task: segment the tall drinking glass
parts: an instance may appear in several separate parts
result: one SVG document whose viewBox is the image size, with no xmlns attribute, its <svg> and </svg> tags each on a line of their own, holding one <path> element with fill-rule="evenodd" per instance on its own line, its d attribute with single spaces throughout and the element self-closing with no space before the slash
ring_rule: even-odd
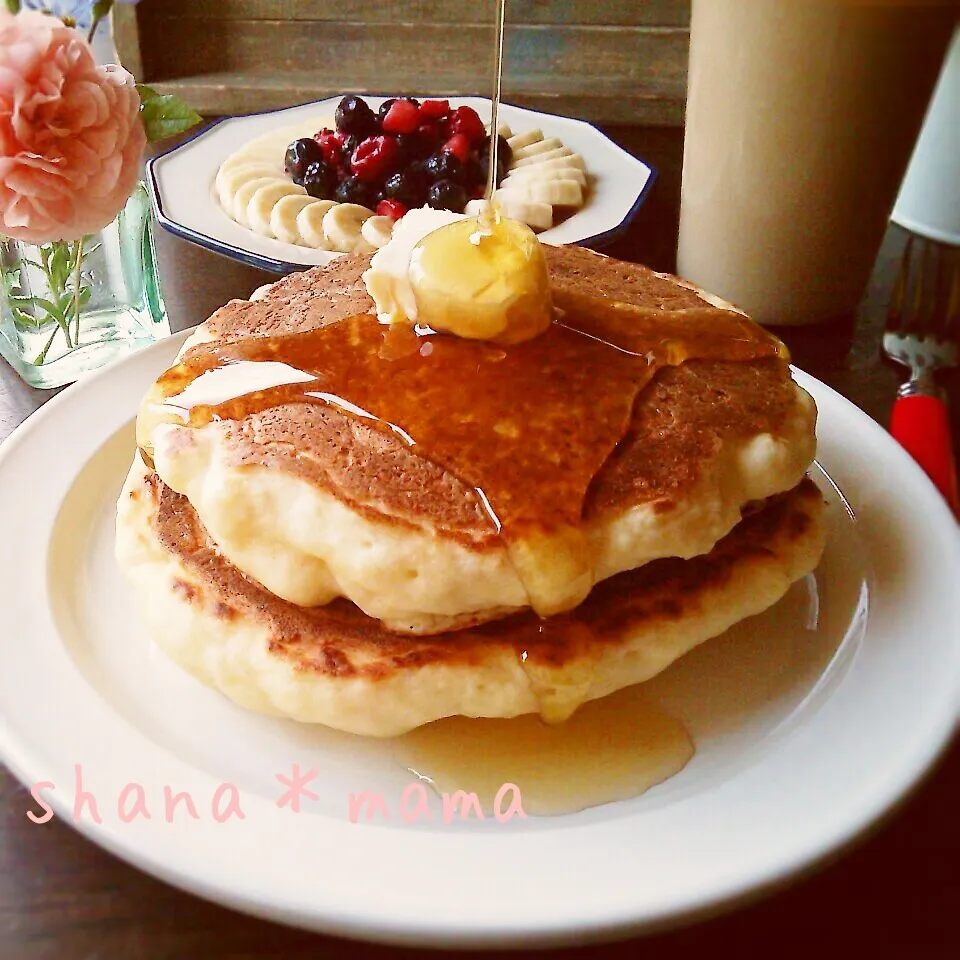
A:
<svg viewBox="0 0 960 960">
<path fill-rule="evenodd" d="M 679 274 L 741 307 L 759 322 L 771 325 L 817 323 L 852 314 L 863 294 L 960 10 L 959 0 L 693 0 L 678 258 Z"/>
</svg>

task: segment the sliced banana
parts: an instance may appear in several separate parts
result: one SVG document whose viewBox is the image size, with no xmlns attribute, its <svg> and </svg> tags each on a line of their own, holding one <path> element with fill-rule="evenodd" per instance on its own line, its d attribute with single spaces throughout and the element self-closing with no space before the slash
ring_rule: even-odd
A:
<svg viewBox="0 0 960 960">
<path fill-rule="evenodd" d="M 507 176 L 516 177 L 534 176 L 539 177 L 551 171 L 562 170 L 575 170 L 586 179 L 584 160 L 577 154 L 570 155 L 521 166 L 511 166 Z"/>
<path fill-rule="evenodd" d="M 513 155 L 514 160 L 519 161 L 527 158 L 541 155 L 565 146 L 559 138 L 551 137 L 553 138 L 543 139 L 537 142 L 523 147 L 515 151 Z"/>
<path fill-rule="evenodd" d="M 275 204 L 271 213 L 269 226 L 272 233 L 278 240 L 292 244 L 304 244 L 297 223 L 298 214 L 307 206 L 319 201 L 305 194 L 292 194 L 280 198 Z"/>
<path fill-rule="evenodd" d="M 222 165 L 220 169 L 228 169 L 241 164 L 251 162 L 267 162 L 277 167 L 281 173 L 287 146 L 297 139 L 311 137 L 321 128 L 334 126 L 331 118 L 316 118 L 312 120 L 266 133 L 245 144 L 228 157 Z"/>
<path fill-rule="evenodd" d="M 282 199 L 288 196 L 305 196 L 304 189 L 288 180 L 278 180 L 255 191 L 248 204 L 246 214 L 250 229 L 259 234 L 271 238 L 276 238 L 271 226 L 272 213 L 276 204 Z"/>
<path fill-rule="evenodd" d="M 571 207 L 578 207 L 582 205 L 583 199 L 581 186 L 574 180 L 550 180 L 544 181 L 534 180 L 517 187 L 502 189 L 497 192 L 498 200 L 519 201 L 548 204 L 552 206 Z"/>
<path fill-rule="evenodd" d="M 323 218 L 323 231 L 330 248 L 338 252 L 348 253 L 353 251 L 361 238 L 361 229 L 364 222 L 373 215 L 373 211 L 359 204 L 342 203 L 334 205 Z"/>
<path fill-rule="evenodd" d="M 542 160 L 535 157 L 530 158 L 530 162 L 515 166 L 511 166 L 508 174 L 512 177 L 541 176 L 539 175 L 548 170 L 567 170 L 571 168 L 578 170 L 586 177 L 586 163 L 579 153 L 567 153 L 557 157 L 552 157 L 548 160 Z"/>
<path fill-rule="evenodd" d="M 543 135 L 541 129 L 534 129 L 523 133 L 510 136 L 507 141 L 515 155 L 517 150 L 522 149 L 543 140 Z"/>
<path fill-rule="evenodd" d="M 514 172 L 514 169 L 549 161 L 560 158 L 568 158 L 577 156 L 567 147 L 563 146 L 543 153 L 514 160 L 510 168 L 509 172 Z M 574 160 L 571 165 L 577 166 L 581 165 Z"/>
<path fill-rule="evenodd" d="M 262 187 L 275 183 L 289 182 L 277 177 L 260 177 L 245 181 L 235 193 L 233 199 L 233 219 L 242 226 L 249 227 L 249 221 L 247 217 L 247 208 L 254 193 Z"/>
<path fill-rule="evenodd" d="M 498 208 L 503 216 L 525 223 L 532 228 L 539 230 L 549 229 L 553 224 L 553 211 L 549 204 L 532 202 L 508 196 L 502 199 L 499 190 L 495 196 Z M 482 199 L 475 199 L 468 202 L 465 209 L 466 216 L 477 216 L 481 213 L 484 202 Z"/>
<path fill-rule="evenodd" d="M 544 170 L 540 168 L 544 165 L 534 165 L 521 169 L 515 174 L 511 174 L 504 178 L 500 185 L 503 188 L 515 186 L 521 186 L 533 181 L 566 180 L 572 180 L 578 183 L 582 187 L 586 186 L 586 176 L 582 171 L 574 167 L 554 167 Z"/>
<path fill-rule="evenodd" d="M 221 207 L 232 217 L 233 205 L 233 200 L 236 193 L 243 184 L 253 179 L 278 176 L 278 172 L 269 164 L 257 162 L 251 162 L 233 166 L 229 168 L 221 168 L 217 175 L 215 183 Z"/>
<path fill-rule="evenodd" d="M 337 205 L 334 201 L 326 200 L 316 200 L 311 204 L 304 206 L 296 218 L 296 227 L 304 245 L 317 249 L 329 250 L 330 246 L 323 229 L 323 222 L 327 213 Z"/>
<path fill-rule="evenodd" d="M 522 197 L 501 197 L 499 190 L 496 195 L 497 204 L 504 215 L 524 223 L 537 230 L 546 230 L 553 226 L 553 208 L 547 203 L 532 201 Z"/>
<path fill-rule="evenodd" d="M 394 220 L 390 217 L 374 215 L 366 219 L 361 225 L 361 235 L 372 247 L 378 249 L 386 244 L 392 237 Z"/>
</svg>

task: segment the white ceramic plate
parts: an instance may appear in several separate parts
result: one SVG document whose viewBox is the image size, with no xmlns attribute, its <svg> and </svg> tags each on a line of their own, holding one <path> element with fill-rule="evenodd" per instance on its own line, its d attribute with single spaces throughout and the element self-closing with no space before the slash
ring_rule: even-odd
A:
<svg viewBox="0 0 960 960">
<path fill-rule="evenodd" d="M 267 132 L 318 118 L 329 123 L 341 98 L 337 97 L 282 110 L 222 120 L 188 141 L 147 164 L 147 177 L 158 221 L 171 232 L 214 251 L 267 270 L 282 273 L 328 262 L 336 254 L 293 245 L 258 235 L 234 222 L 221 208 L 212 189 L 219 166 L 238 148 Z M 539 234 L 542 241 L 553 244 L 579 243 L 599 247 L 625 230 L 653 183 L 656 174 L 651 167 L 627 153 L 589 123 L 503 104 L 499 118 L 517 133 L 540 127 L 546 137 L 555 136 L 584 158 L 592 184 L 584 207 L 555 227 Z M 486 122 L 490 119 L 490 100 L 483 98 L 450 98 L 451 106 L 472 105 Z M 375 110 L 386 97 L 364 96 Z"/>
<path fill-rule="evenodd" d="M 682 921 L 783 880 L 849 841 L 906 793 L 939 753 L 955 726 L 960 688 L 960 533 L 927 478 L 880 427 L 844 399 L 807 375 L 796 375 L 819 403 L 820 462 L 849 500 L 849 509 L 821 471 L 817 475 L 830 503 L 830 543 L 817 575 L 797 585 L 775 609 L 700 647 L 651 683 L 649 693 L 687 723 L 698 753 L 682 773 L 639 798 L 560 818 L 405 823 L 398 817 L 398 797 L 412 776 L 385 758 L 382 744 L 245 713 L 177 670 L 149 644 L 112 557 L 113 506 L 133 450 L 132 416 L 147 385 L 170 363 L 183 340 L 181 334 L 105 369 L 50 401 L 0 447 L 0 697 L 2 758 L 24 783 L 52 782 L 43 795 L 58 816 L 72 820 L 76 770 L 100 807 L 101 825 L 84 812 L 77 827 L 95 842 L 173 884 L 247 912 L 320 930 L 384 941 L 440 945 L 554 944 L 620 935 Z M 284 789 L 276 777 L 296 764 L 318 773 L 300 814 L 276 805 Z M 349 822 L 346 796 L 362 790 L 382 791 L 394 816 L 389 822 Z M 140 783 L 153 819 L 124 823 L 117 814 L 118 797 L 128 783 Z M 214 820 L 210 804 L 222 781 L 235 785 L 245 819 Z M 193 796 L 199 819 L 164 819 L 164 787 Z"/>
</svg>

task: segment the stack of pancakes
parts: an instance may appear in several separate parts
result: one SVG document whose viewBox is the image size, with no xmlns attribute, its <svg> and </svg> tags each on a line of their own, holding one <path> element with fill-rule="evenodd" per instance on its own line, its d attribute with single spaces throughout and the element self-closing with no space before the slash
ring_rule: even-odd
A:
<svg viewBox="0 0 960 960">
<path fill-rule="evenodd" d="M 661 368 L 635 399 L 628 429 L 587 488 L 576 536 L 577 588 L 557 593 L 537 585 L 557 581 L 557 551 L 530 538 L 506 542 L 483 491 L 350 404 L 288 403 L 202 424 L 155 423 L 149 430 L 150 457 L 137 453 L 118 505 L 117 556 L 138 595 L 153 638 L 182 667 L 247 708 L 367 735 L 392 736 L 444 716 L 509 717 L 537 711 L 550 721 L 566 719 L 579 704 L 653 677 L 690 648 L 778 601 L 793 582 L 813 570 L 823 549 L 822 498 L 805 473 L 814 458 L 816 410 L 811 398 L 792 381 L 785 359 L 771 356 L 744 361 L 692 360 Z M 370 258 L 355 255 L 280 281 L 256 302 L 232 301 L 199 327 L 180 353 L 184 360 L 217 344 L 304 334 L 374 311 L 361 278 Z M 574 247 L 544 248 L 555 293 L 583 291 L 674 317 L 722 305 L 679 280 Z"/>
</svg>

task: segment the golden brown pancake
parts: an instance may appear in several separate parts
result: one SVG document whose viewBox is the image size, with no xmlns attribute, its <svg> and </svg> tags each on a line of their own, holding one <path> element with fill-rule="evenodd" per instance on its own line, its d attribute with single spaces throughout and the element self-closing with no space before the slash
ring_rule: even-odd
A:
<svg viewBox="0 0 960 960">
<path fill-rule="evenodd" d="M 814 570 L 823 548 L 822 497 L 810 479 L 752 511 L 706 555 L 689 560 L 663 559 L 607 579 L 574 611 L 544 620 L 528 612 L 476 627 L 424 637 L 396 635 L 343 599 L 310 610 L 282 601 L 239 572 L 221 555 L 187 500 L 164 485 L 152 471 L 135 465 L 119 502 L 118 558 L 135 586 L 154 639 L 185 669 L 246 707 L 368 735 L 391 736 L 446 715 L 510 717 L 535 711 L 554 721 L 568 716 L 579 704 L 652 677 L 692 647 L 775 603 L 795 580 Z"/>
<path fill-rule="evenodd" d="M 341 593 L 397 630 L 431 633 L 484 621 L 533 603 L 476 488 L 396 436 L 330 405 L 286 403 L 202 428 L 216 435 L 216 451 L 183 479 L 166 465 L 177 457 L 158 459 L 158 469 L 167 482 L 188 495 L 226 554 L 245 572 L 282 597 L 302 605 L 320 604 Z M 738 522 L 741 505 L 794 487 L 813 458 L 815 410 L 809 398 L 793 383 L 785 360 L 771 358 L 748 361 L 693 360 L 661 370 L 636 400 L 626 433 L 586 490 L 580 522 L 585 534 L 589 573 L 574 604 L 594 582 L 661 556 L 689 557 L 706 552 Z M 360 278 L 370 258 L 357 255 L 280 281 L 257 303 L 234 301 L 217 311 L 202 327 L 202 338 L 226 343 L 313 331 L 374 309 Z M 553 285 L 558 294 L 588 290 L 652 311 L 695 312 L 715 309 L 692 289 L 640 266 L 618 262 L 575 247 L 545 248 Z M 284 502 L 301 499 L 302 492 L 312 503 L 291 534 L 280 519 Z M 372 543 L 371 556 L 336 566 L 337 552 L 352 543 Z M 198 436 L 182 427 L 171 446 L 178 455 Z M 310 530 L 334 531 L 322 544 L 301 541 Z M 572 396 L 570 418 L 578 416 Z"/>
</svg>

